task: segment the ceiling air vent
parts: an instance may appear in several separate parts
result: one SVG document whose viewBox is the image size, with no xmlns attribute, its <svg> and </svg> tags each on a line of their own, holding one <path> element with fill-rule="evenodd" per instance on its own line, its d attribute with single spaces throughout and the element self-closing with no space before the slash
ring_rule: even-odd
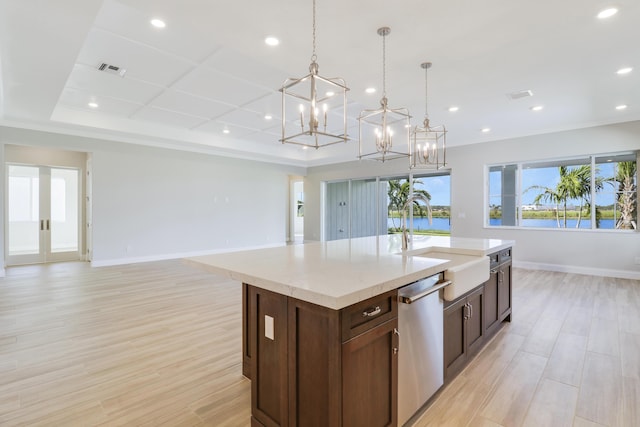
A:
<svg viewBox="0 0 640 427">
<path fill-rule="evenodd" d="M 527 97 L 533 96 L 533 92 L 530 90 L 520 90 L 522 91 L 518 91 L 507 94 L 507 97 L 512 100 L 515 100 Z"/>
<path fill-rule="evenodd" d="M 119 75 L 120 77 L 124 77 L 125 73 L 126 73 L 126 69 L 113 65 L 111 65 L 106 63 L 102 63 L 98 65 L 98 70 L 113 74 Z"/>
</svg>

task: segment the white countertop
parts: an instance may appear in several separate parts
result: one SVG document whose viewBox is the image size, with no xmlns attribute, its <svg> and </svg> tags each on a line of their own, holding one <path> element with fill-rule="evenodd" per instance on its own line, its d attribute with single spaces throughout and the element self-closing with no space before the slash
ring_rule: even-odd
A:
<svg viewBox="0 0 640 427">
<path fill-rule="evenodd" d="M 292 245 L 263 249 L 193 257 L 188 259 L 214 272 L 224 274 L 233 279 L 288 296 L 334 309 L 340 309 L 355 303 L 405 285 L 420 279 L 446 270 L 450 260 L 413 256 L 431 250 L 440 252 L 482 256 L 513 246 L 514 242 L 510 240 L 459 238 L 436 236 L 414 236 L 407 251 L 403 256 L 401 248 L 401 236 L 397 234 L 374 237 L 368 237 Z"/>
</svg>

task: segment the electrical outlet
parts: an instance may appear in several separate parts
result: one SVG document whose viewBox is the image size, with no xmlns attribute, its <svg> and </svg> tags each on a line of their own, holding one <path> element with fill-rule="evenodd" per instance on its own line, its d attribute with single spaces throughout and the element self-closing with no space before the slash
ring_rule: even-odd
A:
<svg viewBox="0 0 640 427">
<path fill-rule="evenodd" d="M 270 316 L 266 315 L 265 316 L 265 337 L 269 339 L 274 340 L 274 318 Z"/>
</svg>

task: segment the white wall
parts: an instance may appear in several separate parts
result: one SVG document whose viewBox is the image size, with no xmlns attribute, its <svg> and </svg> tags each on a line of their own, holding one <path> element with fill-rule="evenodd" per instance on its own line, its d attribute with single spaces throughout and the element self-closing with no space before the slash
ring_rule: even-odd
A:
<svg viewBox="0 0 640 427">
<path fill-rule="evenodd" d="M 10 128 L 1 128 L 1 143 L 38 146 L 88 152 L 92 153 L 92 165 L 93 265 L 102 265 L 171 258 L 207 253 L 285 244 L 286 240 L 289 190 L 289 175 L 303 175 L 305 171 L 300 168 L 201 154 L 146 147 L 110 141 Z"/>
<path fill-rule="evenodd" d="M 485 228 L 484 223 L 484 168 L 486 164 L 529 161 L 625 151 L 640 150 L 640 121 L 626 123 L 478 144 L 454 147 L 448 150 L 447 157 L 451 171 L 452 236 L 510 239 L 517 241 L 514 251 L 514 265 L 525 267 L 619 277 L 640 278 L 640 266 L 634 263 L 636 257 L 640 257 L 640 232 L 555 230 L 511 229 Z M 320 184 L 325 180 L 392 175 L 398 173 L 408 173 L 408 162 L 400 160 L 380 164 L 373 162 L 352 162 L 336 165 L 309 168 L 305 184 L 307 210 L 305 218 L 305 240 L 320 240 Z"/>
</svg>

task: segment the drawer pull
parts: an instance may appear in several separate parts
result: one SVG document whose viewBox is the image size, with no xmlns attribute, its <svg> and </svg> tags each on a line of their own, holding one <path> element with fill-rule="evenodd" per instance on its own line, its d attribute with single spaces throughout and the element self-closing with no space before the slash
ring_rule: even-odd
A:
<svg viewBox="0 0 640 427">
<path fill-rule="evenodd" d="M 377 305 L 374 309 L 372 306 L 372 308 L 365 310 L 362 314 L 363 317 L 373 317 L 381 313 L 381 308 L 378 306 Z"/>
</svg>

